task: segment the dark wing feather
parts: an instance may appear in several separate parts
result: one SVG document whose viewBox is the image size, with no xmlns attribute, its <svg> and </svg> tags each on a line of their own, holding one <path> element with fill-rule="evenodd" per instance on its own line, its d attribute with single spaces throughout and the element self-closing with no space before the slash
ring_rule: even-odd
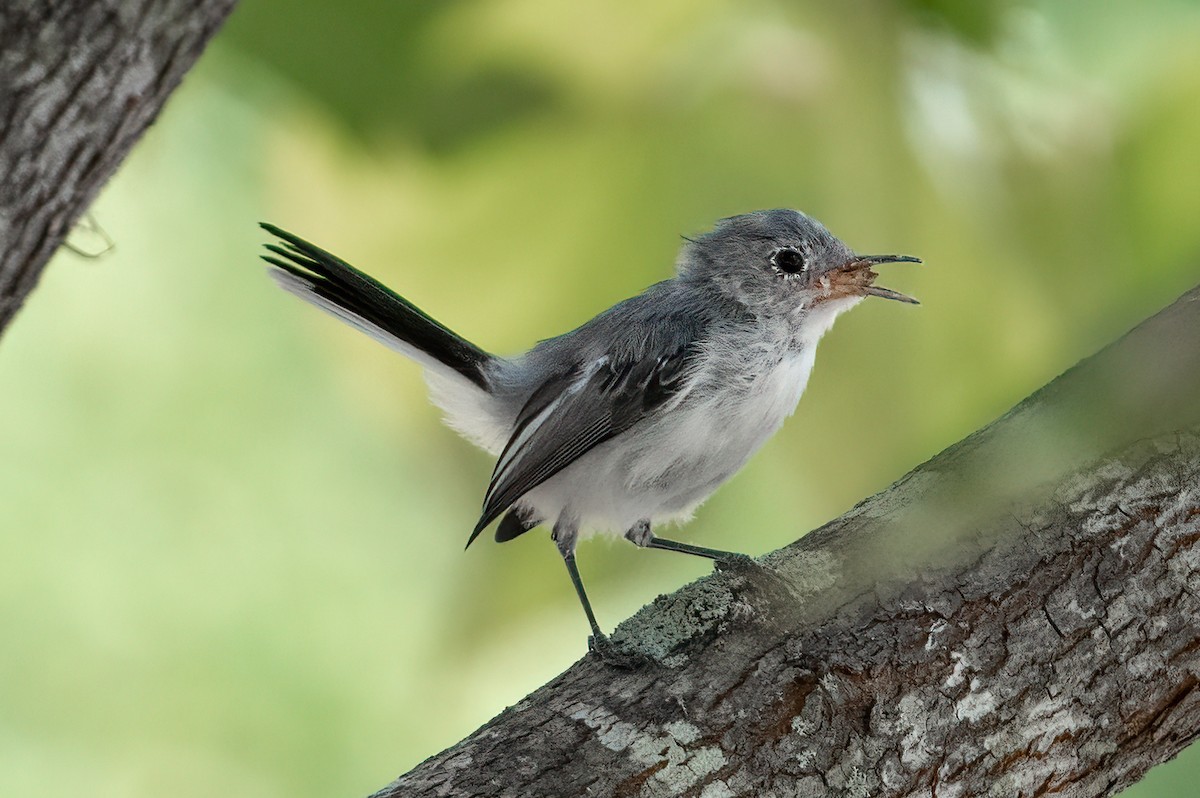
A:
<svg viewBox="0 0 1200 798">
<path fill-rule="evenodd" d="M 491 523 L 527 493 L 600 444 L 624 432 L 680 392 L 695 348 L 686 344 L 657 359 L 607 358 L 589 368 L 581 365 L 552 377 L 536 390 L 518 416 L 513 435 L 499 459 L 486 495 L 481 518 L 469 538 L 467 546 Z"/>
<path fill-rule="evenodd" d="M 515 538 L 537 526 L 539 522 L 535 519 L 526 520 L 515 510 L 510 510 L 504 516 L 498 525 L 495 534 L 495 541 L 500 542 L 506 542 Z"/>
</svg>

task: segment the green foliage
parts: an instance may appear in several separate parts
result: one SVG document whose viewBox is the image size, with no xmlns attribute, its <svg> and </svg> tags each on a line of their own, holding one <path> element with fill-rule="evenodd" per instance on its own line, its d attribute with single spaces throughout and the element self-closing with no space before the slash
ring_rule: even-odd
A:
<svg viewBox="0 0 1200 798">
<path fill-rule="evenodd" d="M 248 0 L 93 211 L 117 248 L 94 262 L 63 253 L 0 346 L 0 493 L 7 534 L 0 539 L 0 613 L 10 654 L 0 662 L 0 794 L 364 795 L 538 686 L 582 654 L 586 629 L 555 551 L 540 533 L 462 553 L 491 464 L 439 425 L 414 366 L 276 291 L 256 264 L 260 218 L 291 228 L 375 274 L 481 346 L 507 353 L 572 326 L 668 273 L 679 239 L 728 214 L 783 205 L 810 211 L 859 251 L 906 251 L 926 258 L 924 268 L 892 267 L 886 283 L 922 299 L 921 309 L 867 301 L 829 334 L 797 417 L 681 534 L 701 544 L 761 553 L 792 540 L 988 421 L 1197 282 L 1200 89 L 1196 7 L 1178 3 L 1044 4 L 668 2 L 617 7 L 539 2 L 314 3 Z M 649 599 L 703 572 L 703 563 L 599 541 L 583 543 L 579 556 L 602 622 L 610 626 Z M 1183 765 L 1163 769 L 1130 795 L 1190 795 Z"/>
</svg>

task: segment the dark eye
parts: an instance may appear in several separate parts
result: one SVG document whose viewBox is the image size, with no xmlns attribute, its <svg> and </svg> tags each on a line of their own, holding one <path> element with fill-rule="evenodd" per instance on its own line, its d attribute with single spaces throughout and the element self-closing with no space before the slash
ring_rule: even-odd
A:
<svg viewBox="0 0 1200 798">
<path fill-rule="evenodd" d="M 805 259 L 802 253 L 794 249 L 786 248 L 777 251 L 771 258 L 771 263 L 774 268 L 780 272 L 786 274 L 797 274 L 803 272 L 807 267 Z"/>
</svg>

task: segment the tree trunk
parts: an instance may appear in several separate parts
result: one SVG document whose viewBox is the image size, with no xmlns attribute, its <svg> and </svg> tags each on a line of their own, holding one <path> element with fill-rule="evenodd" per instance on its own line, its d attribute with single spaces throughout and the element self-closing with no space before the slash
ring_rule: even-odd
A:
<svg viewBox="0 0 1200 798">
<path fill-rule="evenodd" d="M 620 626 L 613 639 L 643 665 L 622 671 L 590 655 L 458 744 L 426 761 L 376 796 L 907 796 L 1109 796 L 1182 749 L 1200 731 L 1200 546 L 1200 287 L 1096 356 L 1071 370 L 1003 416 L 826 526 L 763 558 L 763 571 L 716 573 L 656 601 Z"/>
<path fill-rule="evenodd" d="M 236 0 L 5 0 L 0 6 L 0 333 L 7 325 L 35 285 L 47 261 L 158 112 L 233 7 Z"/>
</svg>

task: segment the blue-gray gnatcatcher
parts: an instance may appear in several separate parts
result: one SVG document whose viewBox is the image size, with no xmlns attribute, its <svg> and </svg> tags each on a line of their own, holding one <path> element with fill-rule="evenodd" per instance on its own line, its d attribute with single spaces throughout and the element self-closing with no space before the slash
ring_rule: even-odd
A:
<svg viewBox="0 0 1200 798">
<path fill-rule="evenodd" d="M 548 523 L 587 616 L 594 646 L 606 644 L 579 577 L 574 554 L 579 534 L 602 530 L 623 535 L 638 546 L 679 551 L 722 561 L 745 560 L 742 556 L 656 537 L 653 524 L 684 519 L 721 484 L 732 476 L 792 413 L 809 379 L 818 342 L 839 314 L 871 295 L 916 304 L 914 299 L 874 284 L 876 264 L 920 261 L 905 255 L 858 256 L 817 221 L 795 210 L 769 210 L 723 219 L 709 233 L 684 243 L 674 276 L 611 308 L 575 330 L 541 342 L 517 358 L 492 355 L 460 337 L 387 288 L 331 254 L 275 226 L 261 225 L 285 245 L 267 245 L 271 274 L 283 288 L 424 365 L 433 401 L 444 411 L 448 425 L 498 458 L 471 541 L 498 518 L 495 540 L 508 541 L 542 523 Z"/>
</svg>

